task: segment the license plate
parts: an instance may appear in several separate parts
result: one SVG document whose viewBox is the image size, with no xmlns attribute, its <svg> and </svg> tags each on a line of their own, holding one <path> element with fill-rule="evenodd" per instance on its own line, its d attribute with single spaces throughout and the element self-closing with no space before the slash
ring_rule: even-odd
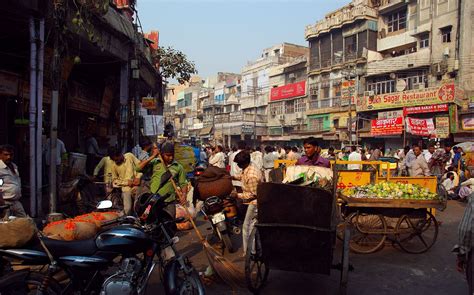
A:
<svg viewBox="0 0 474 295">
<path fill-rule="evenodd" d="M 215 224 L 219 223 L 220 222 L 225 220 L 225 214 L 223 213 L 218 213 L 214 215 L 213 215 L 212 219 L 212 223 Z"/>
</svg>

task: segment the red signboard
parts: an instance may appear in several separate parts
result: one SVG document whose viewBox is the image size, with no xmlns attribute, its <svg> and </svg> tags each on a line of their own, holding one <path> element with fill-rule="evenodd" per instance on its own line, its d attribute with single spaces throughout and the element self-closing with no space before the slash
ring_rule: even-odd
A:
<svg viewBox="0 0 474 295">
<path fill-rule="evenodd" d="M 394 135 L 401 134 L 403 130 L 403 117 L 397 117 L 399 118 L 383 119 L 376 119 L 371 121 L 371 135 L 375 136 L 378 135 Z"/>
<path fill-rule="evenodd" d="M 270 100 L 273 101 L 290 98 L 294 97 L 303 96 L 306 94 L 306 86 L 305 88 L 306 81 L 303 81 L 295 83 L 286 85 L 285 86 L 277 87 L 271 89 Z"/>
<path fill-rule="evenodd" d="M 406 131 L 409 133 L 420 136 L 427 137 L 435 133 L 434 122 L 433 124 L 433 119 L 424 119 L 410 118 L 406 118 L 407 126 L 407 127 Z"/>
<path fill-rule="evenodd" d="M 448 110 L 448 104 L 440 104 L 438 105 L 416 106 L 410 107 L 404 107 L 403 112 L 404 112 L 404 116 L 411 114 L 423 113 L 442 112 L 447 112 Z"/>
</svg>

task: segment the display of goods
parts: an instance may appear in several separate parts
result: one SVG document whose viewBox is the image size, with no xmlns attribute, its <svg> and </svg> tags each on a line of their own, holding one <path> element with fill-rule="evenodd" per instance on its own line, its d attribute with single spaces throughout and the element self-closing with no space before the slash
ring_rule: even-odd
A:
<svg viewBox="0 0 474 295">
<path fill-rule="evenodd" d="M 426 200 L 437 200 L 438 198 L 437 194 L 431 192 L 426 188 L 417 185 L 405 183 L 379 182 L 381 183 L 367 185 L 344 190 L 344 195 L 349 196 L 355 198 L 368 198 L 391 199 L 403 199 Z"/>
<path fill-rule="evenodd" d="M 43 233 L 48 237 L 52 239 L 62 240 L 66 241 L 81 240 L 90 239 L 94 237 L 98 231 L 99 227 L 94 221 L 90 220 L 81 220 L 67 219 L 50 223 L 43 229 Z"/>
<path fill-rule="evenodd" d="M 315 187 L 327 190 L 331 190 L 332 188 L 333 171 L 328 168 L 316 166 L 310 166 L 299 165 L 295 166 L 290 166 L 287 168 L 285 178 L 283 179 L 283 183 L 294 184 L 305 186 Z"/>
<path fill-rule="evenodd" d="M 209 182 L 198 182 L 197 187 L 199 194 L 199 199 L 203 201 L 210 197 L 214 196 L 223 197 L 228 196 L 232 192 L 233 188 L 232 182 L 230 177 L 223 177 L 223 178 Z"/>
<path fill-rule="evenodd" d="M 11 220 L 4 222 L 0 222 L 0 248 L 20 247 L 24 245 L 32 239 L 36 232 L 36 227 L 33 221 L 29 218 L 15 218 Z"/>
</svg>

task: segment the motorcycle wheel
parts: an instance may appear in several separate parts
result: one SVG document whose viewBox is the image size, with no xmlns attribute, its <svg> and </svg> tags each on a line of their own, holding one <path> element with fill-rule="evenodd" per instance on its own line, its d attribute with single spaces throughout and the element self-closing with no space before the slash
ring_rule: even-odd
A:
<svg viewBox="0 0 474 295">
<path fill-rule="evenodd" d="M 186 273 L 177 260 L 173 260 L 168 263 L 165 267 L 165 290 L 167 295 L 204 295 L 205 293 L 204 287 L 197 272 L 190 263 L 185 263 L 193 270 L 189 273 Z"/>
<path fill-rule="evenodd" d="M 232 240 L 231 240 L 229 235 L 227 231 L 223 232 L 219 232 L 219 235 L 225 247 L 229 252 L 230 253 L 234 253 L 235 251 L 234 246 L 233 248 Z"/>
<path fill-rule="evenodd" d="M 45 278 L 45 275 L 38 273 L 34 272 L 30 272 L 24 276 L 19 276 L 15 273 L 11 273 L 1 279 L 6 283 L 0 285 L 0 294 L 5 295 L 30 295 L 37 294 L 39 288 L 42 284 Z M 62 293 L 60 285 L 53 279 L 49 280 L 48 287 L 44 290 L 42 294 L 47 295 L 58 295 Z"/>
</svg>

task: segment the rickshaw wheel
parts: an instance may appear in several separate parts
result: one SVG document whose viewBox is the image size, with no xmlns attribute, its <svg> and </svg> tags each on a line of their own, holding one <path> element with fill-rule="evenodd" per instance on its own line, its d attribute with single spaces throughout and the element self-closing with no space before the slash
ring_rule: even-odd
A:
<svg viewBox="0 0 474 295">
<path fill-rule="evenodd" d="M 248 245 L 247 247 L 245 263 L 245 273 L 246 283 L 249 290 L 257 295 L 266 282 L 268 277 L 269 271 L 270 270 L 267 264 L 263 258 L 263 251 L 261 241 L 258 233 L 258 229 L 254 228 L 250 236 Z"/>
<path fill-rule="evenodd" d="M 437 238 L 438 232 L 438 224 L 434 216 L 428 211 L 426 211 L 426 216 L 418 216 L 404 215 L 398 220 L 395 231 L 396 235 L 396 241 L 402 250 L 408 253 L 417 254 L 423 253 L 429 250 L 434 244 Z"/>
<path fill-rule="evenodd" d="M 351 234 L 351 239 L 349 245 L 350 248 L 353 252 L 361 254 L 367 254 L 375 252 L 384 246 L 386 238 L 386 231 L 387 227 L 385 219 L 382 215 L 369 214 L 363 213 L 357 213 L 351 220 L 353 224 Z"/>
</svg>

